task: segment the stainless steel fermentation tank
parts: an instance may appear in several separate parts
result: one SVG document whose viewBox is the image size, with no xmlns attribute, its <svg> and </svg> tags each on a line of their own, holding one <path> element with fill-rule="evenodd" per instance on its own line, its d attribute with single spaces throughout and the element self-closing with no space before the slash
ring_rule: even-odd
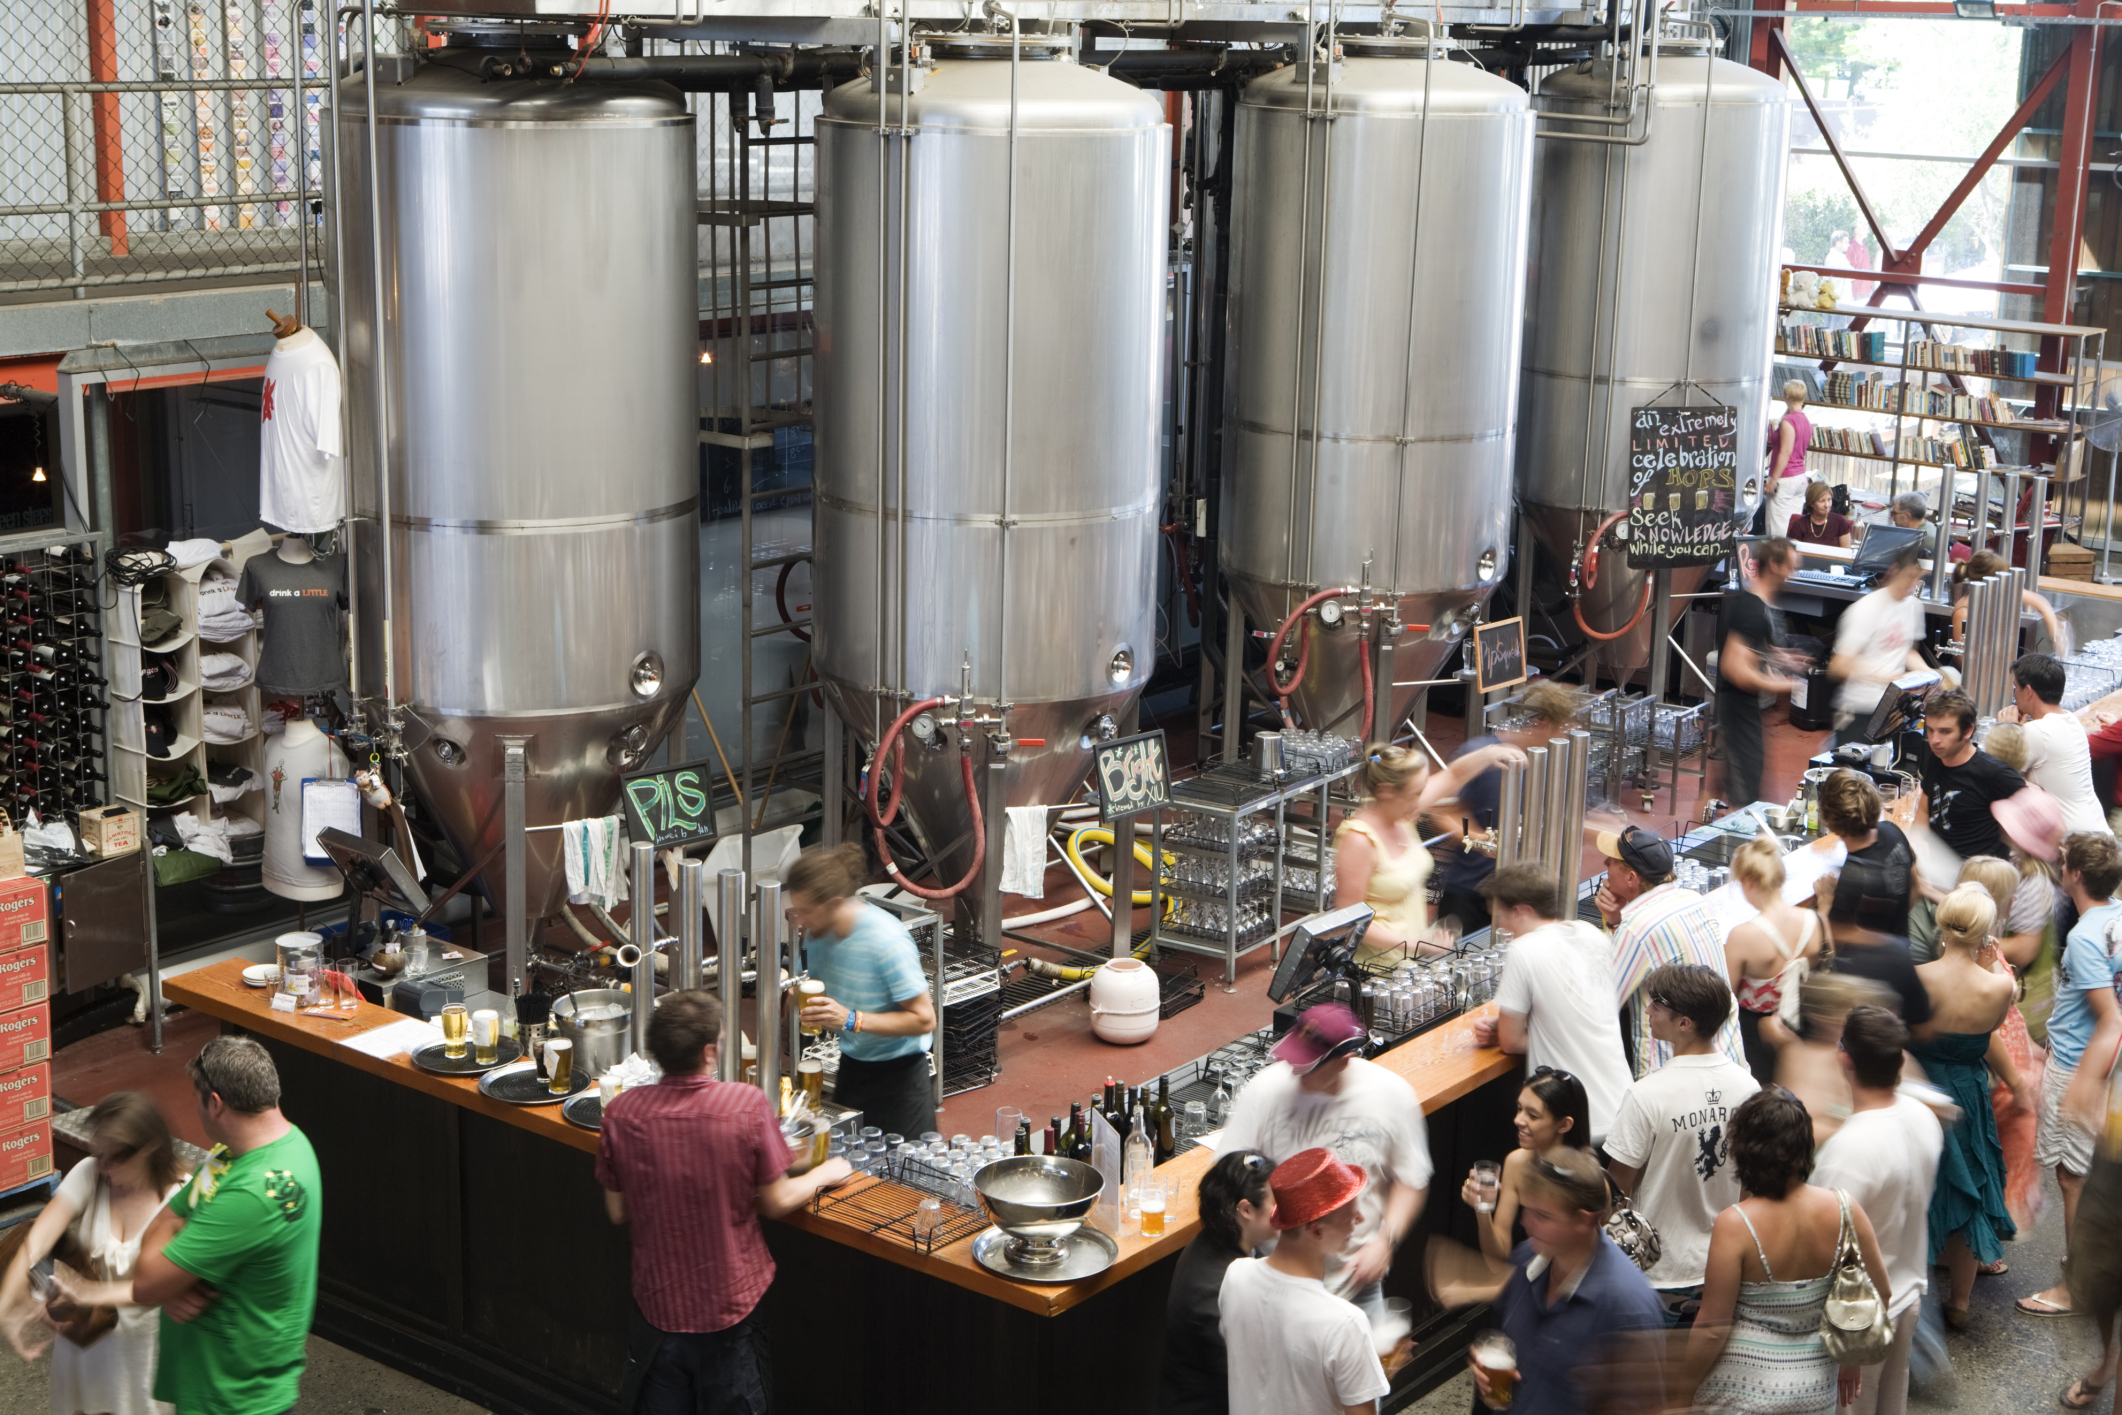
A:
<svg viewBox="0 0 2122 1415">
<path fill-rule="evenodd" d="M 459 850 L 475 861 L 502 838 L 503 736 L 528 736 L 527 821 L 535 826 L 612 812 L 620 773 L 654 747 L 680 712 L 699 670 L 694 121 L 677 92 L 659 84 L 484 83 L 455 67 L 464 51 L 444 49 L 400 83 L 379 68 L 375 83 L 389 457 L 392 590 L 389 651 L 406 717 L 410 775 Z M 383 514 L 374 445 L 376 372 L 365 79 L 357 73 L 338 92 L 345 263 L 334 313 L 346 319 L 356 516 Z M 361 696 L 383 697 L 384 566 L 374 520 L 357 528 Z M 530 834 L 528 906 L 533 919 L 558 906 L 563 887 L 558 830 Z M 497 859 L 485 880 L 498 900 L 503 869 Z"/>
<path fill-rule="evenodd" d="M 879 139 L 880 96 L 866 79 L 832 91 L 817 122 L 815 663 L 834 707 L 865 743 L 910 700 L 961 693 L 966 664 L 975 700 L 1010 703 L 1009 804 L 1066 800 L 1088 767 L 1088 738 L 1129 707 L 1153 670 L 1169 131 L 1156 97 L 1070 61 L 1060 40 L 1028 36 L 1013 67 L 1008 38 L 937 39 L 910 101 L 888 99 L 890 136 Z M 926 846 L 962 874 L 967 816 L 955 728 L 925 733 L 907 744 L 907 807 Z"/>
<path fill-rule="evenodd" d="M 1230 282 L 1229 479 L 1222 539 L 1224 566 L 1253 625 L 1275 627 L 1314 590 L 1365 584 L 1397 604 L 1401 627 L 1388 665 L 1400 683 L 1432 677 L 1507 568 L 1534 118 L 1525 91 L 1414 39 L 1348 39 L 1341 64 L 1284 67 L 1247 85 L 1236 118 L 1236 173 Z M 1361 641 L 1354 614 L 1313 625 L 1308 667 L 1292 698 L 1306 724 L 1353 735 L 1361 723 Z M 1392 692 L 1393 722 L 1405 717 L 1418 688 Z"/>
<path fill-rule="evenodd" d="M 1716 400 L 1736 407 L 1742 498 L 1751 480 L 1756 498 L 1763 457 L 1789 127 L 1789 102 L 1781 82 L 1691 47 L 1659 53 L 1647 115 L 1639 113 L 1628 132 L 1649 137 L 1638 146 L 1543 137 L 1537 144 L 1535 209 L 1519 442 L 1519 492 L 1529 527 L 1564 575 L 1600 521 L 1628 506 L 1629 412 L 1644 403 Z M 1616 128 L 1566 121 L 1573 115 L 1607 118 L 1613 67 L 1603 60 L 1547 76 L 1535 101 L 1547 131 L 1618 137 Z M 1644 601 L 1646 578 L 1609 547 L 1579 608 L 1591 628 L 1610 633 L 1627 623 Z M 1625 675 L 1649 655 L 1650 615 L 1605 652 Z M 1676 591 L 1692 589 L 1700 571 L 1673 571 Z"/>
</svg>

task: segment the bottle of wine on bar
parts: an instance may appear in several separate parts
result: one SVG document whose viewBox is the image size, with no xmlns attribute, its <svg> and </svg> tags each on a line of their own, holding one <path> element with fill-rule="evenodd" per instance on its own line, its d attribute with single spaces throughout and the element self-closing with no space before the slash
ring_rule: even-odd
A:
<svg viewBox="0 0 2122 1415">
<path fill-rule="evenodd" d="M 1170 1098 L 1169 1075 L 1160 1076 L 1156 1103 L 1157 1117 L 1153 1129 L 1153 1146 L 1157 1163 L 1161 1165 L 1176 1155 L 1176 1114 Z"/>
<path fill-rule="evenodd" d="M 1060 1122 L 1057 1116 L 1049 1125 L 1044 1132 L 1042 1153 L 1051 1156 L 1058 1156 L 1062 1153 L 1059 1141 L 1061 1133 Z"/>
<path fill-rule="evenodd" d="M 1138 1106 L 1131 1120 L 1131 1131 L 1123 1146 L 1122 1181 L 1129 1189 L 1154 1166 L 1154 1154 L 1147 1135 L 1147 1124 Z"/>
<path fill-rule="evenodd" d="M 1060 1147 L 1057 1153 L 1067 1156 L 1073 1156 L 1080 1129 L 1085 1128 L 1080 1104 L 1071 1103 L 1069 1118 L 1066 1128 L 1060 1131 Z"/>
<path fill-rule="evenodd" d="M 1013 1153 L 1017 1156 L 1028 1156 L 1031 1152 L 1031 1140 L 1030 1123 L 1028 1119 L 1020 1119 L 1015 1133 Z"/>
<path fill-rule="evenodd" d="M 1108 1122 L 1118 1129 L 1121 1123 L 1121 1105 L 1120 1090 L 1113 1078 L 1109 1076 L 1105 1085 L 1101 1110 Z"/>
</svg>

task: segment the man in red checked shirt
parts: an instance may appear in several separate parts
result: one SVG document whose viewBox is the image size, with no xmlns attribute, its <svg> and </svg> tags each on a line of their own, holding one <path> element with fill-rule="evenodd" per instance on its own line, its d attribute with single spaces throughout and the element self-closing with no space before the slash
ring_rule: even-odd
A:
<svg viewBox="0 0 2122 1415">
<path fill-rule="evenodd" d="M 792 1212 L 852 1171 L 837 1156 L 800 1178 L 786 1175 L 791 1158 L 770 1103 L 758 1088 L 712 1079 L 722 1007 L 711 993 L 684 990 L 662 998 L 649 1025 L 647 1046 L 664 1073 L 659 1084 L 623 1091 L 603 1113 L 596 1172 L 612 1222 L 630 1226 L 634 1304 L 620 1409 L 641 1415 L 757 1415 L 771 1408 L 771 1374 L 764 1337 L 751 1318 L 775 1273 L 758 1221 Z"/>
</svg>

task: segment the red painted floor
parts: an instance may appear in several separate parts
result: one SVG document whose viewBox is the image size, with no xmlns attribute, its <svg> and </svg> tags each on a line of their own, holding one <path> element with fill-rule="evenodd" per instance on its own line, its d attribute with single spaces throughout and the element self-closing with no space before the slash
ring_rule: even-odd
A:
<svg viewBox="0 0 2122 1415">
<path fill-rule="evenodd" d="M 1232 1038 L 1267 1024 L 1274 1010 L 1265 993 L 1272 960 L 1263 948 L 1241 960 L 1236 993 L 1224 993 L 1217 960 L 1193 959 L 1206 985 L 1204 1000 L 1163 1023 L 1153 1040 L 1131 1048 L 1108 1045 L 1092 1035 L 1088 999 L 1081 993 L 1003 1027 L 1000 1044 L 1002 1075 L 997 1084 L 948 1100 L 938 1124 L 943 1133 L 991 1134 L 997 1108 L 1017 1106 L 1038 1125 L 1097 1092 L 1108 1077 L 1139 1085 L 1203 1055 Z M 154 1097 L 177 1134 L 198 1145 L 209 1143 L 197 1121 L 184 1065 L 219 1028 L 214 1019 L 181 1012 L 170 1017 L 161 1056 L 147 1051 L 145 1028 L 126 1026 L 67 1047 L 55 1057 L 55 1090 L 66 1101 L 87 1106 L 118 1089 L 145 1090 Z M 1808 758 L 1820 749 L 1826 734 L 1797 732 L 1779 706 L 1764 723 L 1767 750 L 1764 789 L 1771 800 L 1793 795 Z M 1629 810 L 1633 822 L 1669 834 L 1680 821 L 1699 820 L 1700 782 L 1683 776 L 1676 803 L 1661 790 L 1654 811 Z M 1109 948 L 1109 925 L 1101 913 L 1089 912 L 1029 932 L 1102 954 Z M 1022 914 L 1071 902 L 1082 892 L 1064 867 L 1053 867 L 1043 901 L 1006 900 L 1005 914 Z M 1426 735 L 1446 757 L 1464 738 L 1459 721 L 1436 717 Z M 1184 762 L 1192 753 L 1191 724 L 1168 732 L 1174 759 Z M 1588 875 L 1601 867 L 1588 843 L 1583 867 Z M 1718 770 L 1711 764 L 1711 792 L 1717 794 Z M 1147 924 L 1146 910 L 1138 912 L 1138 924 Z"/>
</svg>

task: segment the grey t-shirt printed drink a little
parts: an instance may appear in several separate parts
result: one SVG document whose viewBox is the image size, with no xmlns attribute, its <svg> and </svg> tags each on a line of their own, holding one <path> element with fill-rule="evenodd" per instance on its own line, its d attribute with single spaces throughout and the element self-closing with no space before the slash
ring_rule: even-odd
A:
<svg viewBox="0 0 2122 1415">
<path fill-rule="evenodd" d="M 267 553 L 247 560 L 238 591 L 239 602 L 248 607 L 264 606 L 264 622 L 256 682 L 268 694 L 299 696 L 345 687 L 349 683 L 340 620 L 345 604 L 345 564 L 342 556 L 319 556 L 297 565 Z"/>
</svg>

